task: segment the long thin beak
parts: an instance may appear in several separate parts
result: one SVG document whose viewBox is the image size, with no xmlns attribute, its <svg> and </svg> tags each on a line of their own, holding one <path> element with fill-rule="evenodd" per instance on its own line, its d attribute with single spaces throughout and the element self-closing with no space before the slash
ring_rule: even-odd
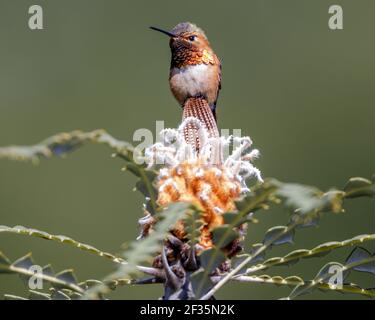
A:
<svg viewBox="0 0 375 320">
<path fill-rule="evenodd" d="M 173 34 L 172 33 L 156 27 L 151 26 L 150 29 L 161 32 L 161 33 L 165 34 L 170 37 L 174 38 L 177 36 Z"/>
</svg>

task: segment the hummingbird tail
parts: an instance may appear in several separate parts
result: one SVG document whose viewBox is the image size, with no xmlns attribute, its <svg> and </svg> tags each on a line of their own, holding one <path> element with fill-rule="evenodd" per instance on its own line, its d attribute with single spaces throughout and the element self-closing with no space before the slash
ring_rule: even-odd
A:
<svg viewBox="0 0 375 320">
<path fill-rule="evenodd" d="M 219 137 L 219 131 L 216 122 L 215 116 L 212 111 L 207 101 L 204 98 L 198 97 L 187 99 L 184 105 L 183 110 L 183 115 L 182 120 L 191 117 L 197 118 L 205 127 L 208 132 L 209 137 Z M 193 124 L 188 124 L 184 130 L 184 135 L 186 142 L 192 145 L 198 153 L 202 146 L 199 137 L 199 130 L 197 126 Z"/>
</svg>

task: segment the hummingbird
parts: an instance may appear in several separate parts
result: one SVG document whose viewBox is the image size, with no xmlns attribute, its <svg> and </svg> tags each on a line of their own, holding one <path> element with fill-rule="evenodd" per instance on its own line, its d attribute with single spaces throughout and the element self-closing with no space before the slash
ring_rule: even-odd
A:
<svg viewBox="0 0 375 320">
<path fill-rule="evenodd" d="M 152 29 L 161 32 L 169 37 L 169 44 L 171 51 L 171 60 L 169 78 L 170 88 L 174 96 L 183 109 L 183 117 L 193 116 L 201 120 L 212 135 L 218 136 L 216 112 L 216 108 L 219 92 L 221 88 L 221 64 L 219 59 L 212 49 L 207 37 L 202 29 L 189 22 L 184 22 L 176 25 L 170 32 L 156 27 L 149 27 Z"/>
</svg>

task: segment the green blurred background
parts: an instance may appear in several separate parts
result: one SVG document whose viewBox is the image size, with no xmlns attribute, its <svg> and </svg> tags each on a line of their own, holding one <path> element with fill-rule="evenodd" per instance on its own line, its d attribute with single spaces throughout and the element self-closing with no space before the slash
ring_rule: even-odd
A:
<svg viewBox="0 0 375 320">
<path fill-rule="evenodd" d="M 250 135 L 263 154 L 257 165 L 266 177 L 272 176 L 281 180 L 315 185 L 323 189 L 342 186 L 351 175 L 369 177 L 375 172 L 374 127 L 375 41 L 374 0 L 348 1 L 302 0 L 190 1 L 124 1 L 74 0 L 46 1 L 0 0 L 0 145 L 35 143 L 57 132 L 79 129 L 86 130 L 104 128 L 118 138 L 131 141 L 135 130 L 142 127 L 154 130 L 156 120 L 165 120 L 167 126 L 176 127 L 182 114 L 168 87 L 169 54 L 168 39 L 148 29 L 151 24 L 169 29 L 182 20 L 195 22 L 205 30 L 223 65 L 223 86 L 218 105 L 219 126 L 223 128 L 241 128 L 244 135 Z M 40 166 L 0 161 L 0 224 L 27 226 L 69 236 L 111 252 L 119 252 L 122 243 L 132 241 L 138 233 L 137 220 L 142 214 L 142 196 L 132 191 L 135 179 L 130 174 L 121 172 L 121 160 L 110 158 L 110 151 L 104 146 L 90 145 L 62 159 L 43 160 Z M 0 234 L 0 249 L 13 260 L 31 251 L 39 264 L 52 263 L 56 271 L 66 268 L 74 268 L 80 280 L 91 278 L 100 279 L 115 268 L 110 262 L 84 252 L 48 241 L 15 235 Z M 311 247 L 325 241 L 341 240 L 363 233 L 373 233 L 375 229 L 374 202 L 366 199 L 348 202 L 346 214 L 338 215 L 328 214 L 322 219 L 320 228 L 297 233 L 294 246 L 273 250 L 272 254 L 281 254 L 293 249 Z M 251 299 L 278 298 L 287 294 L 289 289 L 270 286 L 232 284 L 220 291 L 216 298 Z M 305 260 L 297 267 L 276 269 L 277 274 L 290 275 L 294 273 L 311 279 L 326 261 L 345 259 L 351 249 L 344 249 L 323 259 Z M 288 222 L 286 211 L 272 211 L 260 215 L 260 224 L 250 227 L 247 245 L 261 240 L 265 230 L 271 226 Z M 116 291 L 111 297 L 127 299 L 156 298 L 161 295 L 161 286 L 124 287 Z M 328 7 L 333 3 L 344 6 L 344 30 L 334 31 L 328 29 Z M 28 7 L 33 4 L 41 4 L 44 10 L 44 31 L 31 31 L 28 27 Z M 16 276 L 0 276 L 0 293 L 24 294 L 23 285 Z M 316 294 L 308 298 L 352 298 L 336 294 Z M 365 285 L 375 287 L 375 277 L 367 276 Z M 363 277 L 354 277 L 354 281 L 364 281 Z M 375 245 L 365 245 L 374 252 Z"/>
</svg>

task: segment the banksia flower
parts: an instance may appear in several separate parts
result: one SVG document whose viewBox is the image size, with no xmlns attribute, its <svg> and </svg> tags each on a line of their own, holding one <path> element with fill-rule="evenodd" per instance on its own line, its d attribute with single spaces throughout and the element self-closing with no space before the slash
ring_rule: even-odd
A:
<svg viewBox="0 0 375 320">
<path fill-rule="evenodd" d="M 193 204 L 202 211 L 202 223 L 198 249 L 206 249 L 213 246 L 211 229 L 224 224 L 222 213 L 235 211 L 235 201 L 244 193 L 249 191 L 245 181 L 250 177 L 255 177 L 258 181 L 262 181 L 260 171 L 252 165 L 252 161 L 260 155 L 258 150 L 249 151 L 253 141 L 248 137 L 221 137 L 213 136 L 197 117 L 186 117 L 178 129 L 166 129 L 161 132 L 162 141 L 151 146 L 146 151 L 146 156 L 149 167 L 160 166 L 157 185 L 158 189 L 158 197 L 157 201 L 160 206 L 165 206 L 174 202 L 185 202 Z M 196 127 L 196 133 L 199 140 L 199 151 L 185 139 L 186 129 Z M 185 241 L 186 232 L 182 220 L 173 229 L 172 233 L 181 241 Z M 232 141 L 236 146 L 231 154 L 225 157 L 225 151 L 229 150 L 229 146 Z"/>
</svg>

